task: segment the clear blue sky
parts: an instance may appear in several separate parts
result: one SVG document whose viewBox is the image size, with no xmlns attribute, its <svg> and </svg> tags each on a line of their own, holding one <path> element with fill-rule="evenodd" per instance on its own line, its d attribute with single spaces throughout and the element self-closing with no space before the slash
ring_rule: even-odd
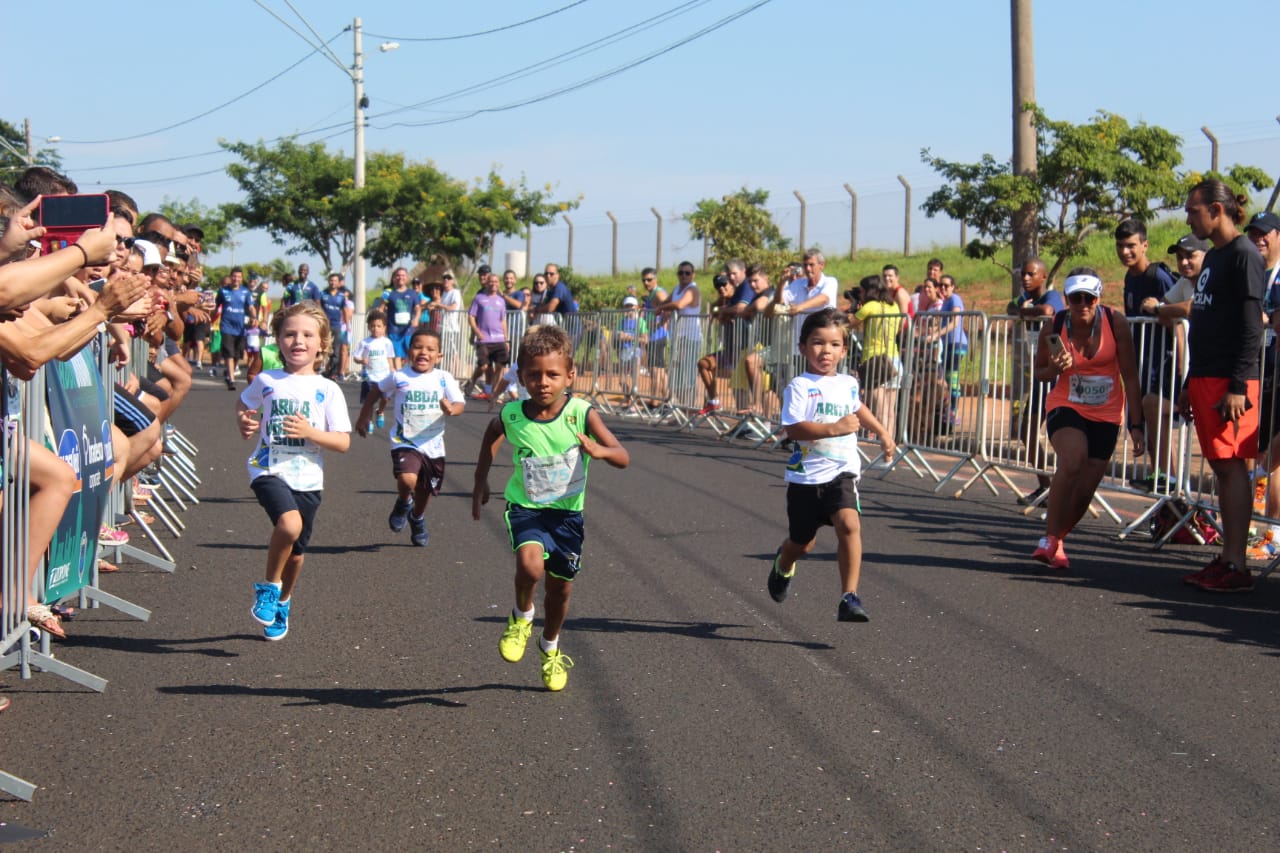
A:
<svg viewBox="0 0 1280 853">
<path fill-rule="evenodd" d="M 452 36 L 497 28 L 564 7 L 572 0 L 492 0 L 483 4 L 291 0 L 347 66 L 352 62 L 352 35 L 342 32 L 358 14 L 364 22 L 370 150 L 399 150 L 463 179 L 498 170 L 584 201 L 573 219 L 591 240 L 607 239 L 606 209 L 634 230 L 653 227 L 652 206 L 668 217 L 688 211 L 699 198 L 722 195 L 745 184 L 770 190 L 781 220 L 793 227 L 793 189 L 836 218 L 849 181 L 860 194 L 860 246 L 900 247 L 902 197 L 897 174 L 912 182 L 917 205 L 937 182 L 918 156 L 923 146 L 951 160 L 1010 154 L 1009 2 L 863 2 L 859 0 L 772 0 L 714 30 L 715 25 L 760 0 L 663 0 L 642 4 L 589 0 L 533 23 L 473 38 L 428 42 L 412 38 Z M 199 5 L 16 4 L 6 10 L 11 84 L 2 115 L 12 123 L 31 118 L 37 143 L 54 134 L 67 171 L 85 191 L 113 186 L 132 193 L 145 209 L 167 197 L 215 204 L 237 198 L 234 183 L 218 170 L 231 159 L 225 154 L 189 157 L 217 150 L 217 139 L 265 140 L 295 132 L 351 152 L 352 85 L 348 76 L 319 53 L 226 108 L 189 120 L 265 82 L 312 51 L 305 41 L 252 0 Z M 1212 8 L 1185 0 L 1040 2 L 1034 6 L 1037 99 L 1053 118 L 1082 121 L 1101 108 L 1181 134 L 1188 165 L 1207 169 L 1210 147 L 1198 128 L 1207 124 L 1220 138 L 1222 163 L 1247 162 L 1280 173 L 1280 126 L 1272 76 L 1253 80 L 1277 22 L 1275 0 L 1250 0 Z M 649 61 L 570 93 L 505 111 L 472 113 L 526 101 L 653 55 Z M 285 254 L 263 234 L 243 234 L 237 260 L 264 260 Z M 954 240 L 953 224 L 931 223 L 918 211 L 913 217 L 913 243 Z M 626 29 L 635 30 L 541 70 L 521 70 Z M 284 0 L 261 0 L 264 5 L 311 39 L 312 35 Z M 509 75 L 507 79 L 418 108 L 411 107 Z M 681 224 L 666 224 L 677 247 L 688 238 Z M 379 53 L 383 41 L 399 41 L 399 50 Z M 712 31 L 661 54 L 704 28 Z M 79 143 L 140 135 L 123 142 Z"/>
</svg>

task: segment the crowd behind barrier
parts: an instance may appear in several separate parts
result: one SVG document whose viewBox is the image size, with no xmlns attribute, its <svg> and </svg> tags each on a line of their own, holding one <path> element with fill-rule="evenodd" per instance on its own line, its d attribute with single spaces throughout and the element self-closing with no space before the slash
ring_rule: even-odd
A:
<svg viewBox="0 0 1280 853">
<path fill-rule="evenodd" d="M 891 460 L 863 450 L 881 478 L 903 464 L 917 477 L 930 479 L 939 492 L 968 472 L 953 494 L 958 498 L 981 481 L 994 496 L 1002 493 L 995 480 L 1002 481 L 1012 495 L 1022 494 L 1013 476 L 1052 476 L 1058 460 L 1043 428 L 1044 403 L 1052 383 L 1035 381 L 1032 371 L 1040 328 L 1046 321 L 974 312 L 928 312 L 914 316 L 889 312 L 870 317 L 854 335 L 847 369 L 858 374 L 863 402 L 889 429 L 899 449 Z M 576 343 L 576 393 L 590 397 L 605 414 L 689 430 L 706 427 L 723 438 L 774 448 L 784 441 L 780 428 L 781 390 L 805 367 L 796 347 L 797 317 L 784 315 L 726 318 L 713 314 L 672 316 L 633 308 L 577 313 L 558 318 Z M 1094 501 L 1093 513 L 1116 524 L 1118 539 L 1156 530 L 1151 540 L 1157 549 L 1181 532 L 1180 540 L 1204 543 L 1204 529 L 1192 523 L 1206 518 L 1211 526 L 1218 511 L 1214 480 L 1200 454 L 1195 432 L 1173 407 L 1187 371 L 1186 320 L 1168 328 L 1151 318 L 1130 318 L 1141 375 L 1148 375 L 1148 450 L 1138 459 L 1125 441 L 1119 442 Z M 457 335 L 446 344 L 443 364 L 455 366 L 457 376 L 469 375 L 475 350 L 467 335 Z M 1276 359 L 1263 357 L 1263 389 L 1273 384 Z M 1121 494 L 1139 507 L 1123 516 L 1111 504 Z M 1040 493 L 1024 512 L 1043 511 L 1046 494 Z M 1280 523 L 1255 507 L 1257 525 Z M 509 329 L 524 320 L 522 311 L 508 314 Z M 1266 393 L 1263 403 L 1269 410 L 1277 405 L 1276 395 Z M 1271 560 L 1262 574 L 1266 577 L 1280 561 Z M 520 342 L 511 340 L 513 365 Z M 1175 517 L 1158 526 L 1156 522 L 1172 511 Z"/>
</svg>

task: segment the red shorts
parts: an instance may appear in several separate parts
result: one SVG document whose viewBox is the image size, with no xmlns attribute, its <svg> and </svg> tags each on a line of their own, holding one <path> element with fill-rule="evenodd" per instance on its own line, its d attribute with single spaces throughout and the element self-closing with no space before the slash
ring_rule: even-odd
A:
<svg viewBox="0 0 1280 853">
<path fill-rule="evenodd" d="M 1257 456 L 1259 437 L 1259 402 L 1260 382 L 1256 378 L 1247 382 L 1246 398 L 1250 406 L 1235 424 L 1224 420 L 1216 406 L 1227 392 L 1230 380 L 1225 377 L 1193 377 L 1188 380 L 1187 389 L 1194 423 L 1203 455 L 1208 460 L 1246 459 L 1251 460 Z"/>
</svg>

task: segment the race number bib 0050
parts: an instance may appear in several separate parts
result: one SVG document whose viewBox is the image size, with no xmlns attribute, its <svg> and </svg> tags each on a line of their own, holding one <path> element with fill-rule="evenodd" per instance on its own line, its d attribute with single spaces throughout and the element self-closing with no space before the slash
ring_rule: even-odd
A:
<svg viewBox="0 0 1280 853">
<path fill-rule="evenodd" d="M 531 457 L 521 460 L 526 495 L 533 503 L 546 504 L 581 493 L 585 489 L 586 469 L 582 462 L 580 448 L 575 446 L 561 454 L 547 457 Z"/>
<path fill-rule="evenodd" d="M 1106 402 L 1110 395 L 1114 385 L 1114 380 L 1112 376 L 1089 375 L 1076 374 L 1070 377 L 1069 401 L 1083 406 L 1101 406 Z"/>
</svg>

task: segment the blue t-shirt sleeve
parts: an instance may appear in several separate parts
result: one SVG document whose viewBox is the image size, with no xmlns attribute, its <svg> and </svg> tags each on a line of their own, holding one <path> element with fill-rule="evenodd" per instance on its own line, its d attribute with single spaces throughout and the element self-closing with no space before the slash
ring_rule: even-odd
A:
<svg viewBox="0 0 1280 853">
<path fill-rule="evenodd" d="M 1046 295 L 1045 304 L 1052 306 L 1055 313 L 1066 309 L 1065 303 L 1060 292 L 1056 290 L 1052 290 Z"/>
</svg>

